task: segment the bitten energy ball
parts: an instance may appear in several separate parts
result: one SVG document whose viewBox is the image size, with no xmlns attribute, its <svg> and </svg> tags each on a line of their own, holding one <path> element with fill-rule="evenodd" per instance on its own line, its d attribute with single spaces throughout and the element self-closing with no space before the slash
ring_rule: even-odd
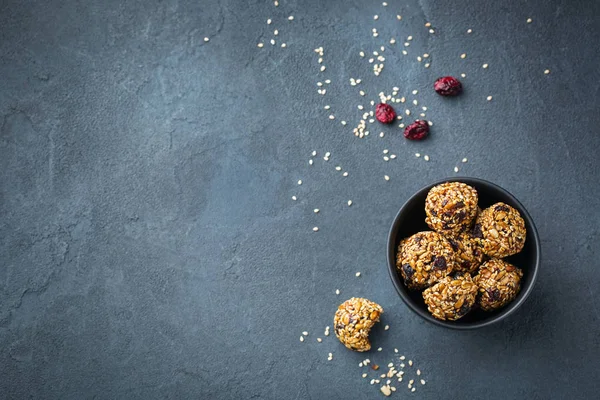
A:
<svg viewBox="0 0 600 400">
<path fill-rule="evenodd" d="M 523 273 L 520 269 L 502 260 L 492 259 L 480 265 L 479 274 L 475 276 L 474 281 L 478 285 L 479 295 L 477 301 L 480 307 L 485 311 L 492 311 L 500 308 L 513 300 L 520 290 L 520 284 Z"/>
<path fill-rule="evenodd" d="M 455 269 L 454 252 L 449 242 L 439 234 L 435 232 L 428 231 L 416 233 L 401 243 L 398 250 L 396 264 L 398 270 L 401 274 L 407 287 L 414 290 L 423 289 L 433 284 L 450 273 Z"/>
<path fill-rule="evenodd" d="M 456 264 L 455 268 L 456 272 L 474 273 L 482 263 L 484 256 L 484 254 L 481 248 L 474 238 L 468 233 L 463 233 L 456 237 L 447 239 L 455 253 L 455 260 Z"/>
<path fill-rule="evenodd" d="M 340 305 L 334 316 L 334 329 L 337 337 L 348 349 L 362 352 L 370 350 L 371 345 L 368 339 L 369 330 L 379 321 L 380 316 L 383 312 L 383 308 L 376 303 L 364 298 L 351 298 Z"/>
<path fill-rule="evenodd" d="M 477 209 L 478 195 L 476 190 L 472 187 L 466 184 L 458 182 L 448 182 L 433 187 L 428 193 L 425 204 L 426 218 L 425 220 L 429 227 L 434 230 L 445 235 L 455 235 L 465 231 L 470 225 L 477 215 Z"/>
<path fill-rule="evenodd" d="M 477 287 L 469 274 L 463 274 L 453 277 L 445 277 L 433 286 L 425 290 L 422 294 L 429 311 L 435 318 L 442 320 L 456 320 L 464 316 L 470 311 L 476 300 L 477 291 Z"/>
<path fill-rule="evenodd" d="M 501 258 L 516 254 L 522 250 L 526 239 L 526 230 L 524 221 L 517 210 L 507 204 L 499 202 L 483 210 L 478 216 L 472 231 L 473 235 L 479 242 L 483 249 L 484 253 L 491 257 Z"/>
</svg>

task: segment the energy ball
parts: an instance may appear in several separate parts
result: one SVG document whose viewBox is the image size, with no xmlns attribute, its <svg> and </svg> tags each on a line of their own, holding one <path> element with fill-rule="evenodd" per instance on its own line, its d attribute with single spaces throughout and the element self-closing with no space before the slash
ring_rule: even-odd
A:
<svg viewBox="0 0 600 400">
<path fill-rule="evenodd" d="M 477 302 L 482 310 L 487 311 L 497 310 L 513 300 L 520 291 L 520 284 L 523 273 L 520 269 L 502 260 L 496 259 L 492 259 L 480 265 L 479 274 L 475 276 L 474 281 L 478 287 L 479 293 Z"/>
<path fill-rule="evenodd" d="M 383 313 L 383 309 L 380 305 L 365 298 L 355 298 L 353 297 L 340 305 L 337 310 L 334 317 L 334 328 L 336 336 L 344 346 L 351 350 L 362 352 L 370 350 L 371 346 L 368 337 L 370 330 L 379 320 L 380 315 Z"/>
<path fill-rule="evenodd" d="M 458 182 L 448 182 L 433 187 L 428 193 L 425 204 L 426 218 L 425 220 L 429 227 L 434 230 L 445 235 L 456 235 L 467 230 L 475 219 L 477 213 L 478 193 L 474 188 L 466 184 Z"/>
<path fill-rule="evenodd" d="M 397 269 L 401 274 L 407 287 L 414 290 L 423 289 L 433 284 L 455 270 L 455 254 L 449 242 L 437 232 L 426 231 L 417 233 L 402 241 L 399 247 L 397 255 L 396 264 Z"/>
<path fill-rule="evenodd" d="M 522 250 L 526 239 L 526 230 L 524 221 L 517 210 L 507 204 L 499 202 L 483 210 L 479 215 L 473 228 L 472 233 L 483 249 L 484 253 L 491 257 L 501 258 L 516 254 Z"/>
<path fill-rule="evenodd" d="M 442 320 L 456 320 L 467 314 L 471 309 L 475 303 L 477 294 L 477 286 L 473 281 L 469 274 L 458 274 L 453 277 L 449 276 L 445 277 L 433 286 L 425 290 L 422 294 L 429 311 L 435 318 Z"/>
<path fill-rule="evenodd" d="M 463 233 L 456 237 L 447 239 L 455 253 L 455 260 L 456 264 L 455 269 L 457 272 L 472 273 L 476 272 L 481 263 L 483 262 L 484 254 L 480 246 L 472 236 L 468 233 Z"/>
</svg>

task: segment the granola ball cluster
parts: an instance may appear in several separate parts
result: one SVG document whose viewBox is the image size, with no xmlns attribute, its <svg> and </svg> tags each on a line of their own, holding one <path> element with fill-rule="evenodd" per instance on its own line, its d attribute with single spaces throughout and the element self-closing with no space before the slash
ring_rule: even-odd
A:
<svg viewBox="0 0 600 400">
<path fill-rule="evenodd" d="M 522 250 L 526 239 L 526 230 L 524 220 L 516 209 L 504 203 L 497 203 L 482 210 L 478 204 L 478 194 L 474 187 L 459 182 L 447 182 L 431 188 L 425 202 L 426 223 L 433 231 L 419 232 L 401 241 L 397 252 L 396 267 L 406 286 L 412 290 L 423 290 L 422 295 L 430 313 L 437 319 L 455 321 L 477 307 L 485 311 L 493 311 L 503 307 L 517 296 L 524 271 L 500 259 L 516 254 Z"/>
<path fill-rule="evenodd" d="M 334 328 L 336 336 L 344 346 L 351 350 L 362 352 L 370 350 L 371 346 L 368 337 L 370 330 L 379 320 L 380 316 L 383 312 L 383 308 L 378 304 L 365 298 L 355 298 L 353 297 L 340 305 L 337 310 L 334 317 Z"/>
</svg>

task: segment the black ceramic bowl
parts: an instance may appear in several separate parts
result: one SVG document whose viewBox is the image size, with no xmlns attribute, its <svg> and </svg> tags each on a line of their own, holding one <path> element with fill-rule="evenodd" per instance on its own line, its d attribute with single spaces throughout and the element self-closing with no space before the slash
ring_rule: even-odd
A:
<svg viewBox="0 0 600 400">
<path fill-rule="evenodd" d="M 532 218 L 522 204 L 512 195 L 502 188 L 490 182 L 481 179 L 454 177 L 435 182 L 421 189 L 411 197 L 401 208 L 394 220 L 388 238 L 388 266 L 391 279 L 399 295 L 409 308 L 423 318 L 437 325 L 455 329 L 473 329 L 490 325 L 507 317 L 514 312 L 521 306 L 532 291 L 540 267 L 541 253 L 540 241 Z M 396 268 L 396 258 L 397 250 L 400 240 L 420 231 L 432 230 L 425 224 L 425 200 L 429 190 L 434 186 L 446 182 L 463 182 L 475 188 L 479 195 L 479 207 L 483 209 L 497 202 L 505 202 L 519 211 L 525 222 L 527 233 L 526 240 L 523 250 L 519 253 L 505 260 L 522 269 L 524 274 L 522 279 L 520 292 L 513 301 L 501 309 L 494 312 L 485 312 L 481 310 L 474 310 L 462 318 L 456 321 L 443 321 L 436 319 L 429 313 L 422 297 L 421 291 L 414 291 L 408 290 Z"/>
</svg>

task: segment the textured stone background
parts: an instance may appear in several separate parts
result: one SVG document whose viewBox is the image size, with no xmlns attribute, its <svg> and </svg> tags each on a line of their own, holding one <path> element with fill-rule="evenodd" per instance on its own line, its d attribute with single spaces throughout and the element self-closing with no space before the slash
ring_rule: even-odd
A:
<svg viewBox="0 0 600 400">
<path fill-rule="evenodd" d="M 460 399 L 472 398 L 503 399 L 595 398 L 600 390 L 598 363 L 600 352 L 599 263 L 600 221 L 598 77 L 599 2 L 589 1 L 476 1 L 390 0 L 387 9 L 378 1 L 282 1 L 277 9 L 270 1 L 106 1 L 100 2 L 3 0 L 0 9 L 0 399 L 161 399 L 165 398 L 240 399 L 361 399 L 381 396 L 361 375 L 357 365 L 364 355 L 347 352 L 332 336 L 317 344 L 338 303 L 354 295 L 368 297 L 384 305 L 389 332 L 379 328 L 372 336 L 385 351 L 368 354 L 372 361 L 387 365 L 395 346 L 416 361 L 429 383 L 410 395 L 402 384 L 396 397 Z M 460 174 L 490 179 L 514 193 L 532 213 L 543 242 L 543 267 L 533 294 L 520 311 L 499 325 L 472 332 L 456 332 L 433 326 L 408 311 L 391 286 L 385 265 L 385 241 L 390 222 L 404 200 L 426 183 L 449 175 L 464 156 Z M 385 127 L 386 136 L 356 140 L 350 131 L 361 115 L 356 106 L 397 85 L 405 96 L 414 88 L 434 125 L 430 139 L 421 143 L 405 142 L 398 127 Z M 466 72 L 464 96 L 451 100 L 438 97 L 430 88 L 435 77 Z M 374 50 L 395 35 L 399 43 L 385 51 L 385 69 L 378 79 L 357 52 Z M 315 47 L 324 46 L 326 73 L 319 73 Z M 316 81 L 331 78 L 326 97 L 316 94 Z M 349 77 L 362 78 L 363 99 L 348 83 Z M 268 44 L 276 27 L 288 48 Z M 432 67 L 426 70 L 414 57 L 430 52 Z M 400 54 L 405 36 L 415 36 L 407 57 Z M 386 147 L 399 158 L 386 164 L 381 157 Z M 337 120 L 329 121 L 323 105 L 330 104 Z M 307 166 L 312 149 L 320 152 L 314 166 Z M 415 151 L 432 156 L 429 164 L 414 157 Z M 311 332 L 307 343 L 297 340 L 304 329 Z M 424 22 L 431 21 L 437 33 L 428 34 Z M 321 159 L 325 151 L 333 152 L 328 164 Z M 342 179 L 336 164 L 351 174 Z M 377 27 L 381 36 L 372 38 L 371 27 Z"/>
</svg>

